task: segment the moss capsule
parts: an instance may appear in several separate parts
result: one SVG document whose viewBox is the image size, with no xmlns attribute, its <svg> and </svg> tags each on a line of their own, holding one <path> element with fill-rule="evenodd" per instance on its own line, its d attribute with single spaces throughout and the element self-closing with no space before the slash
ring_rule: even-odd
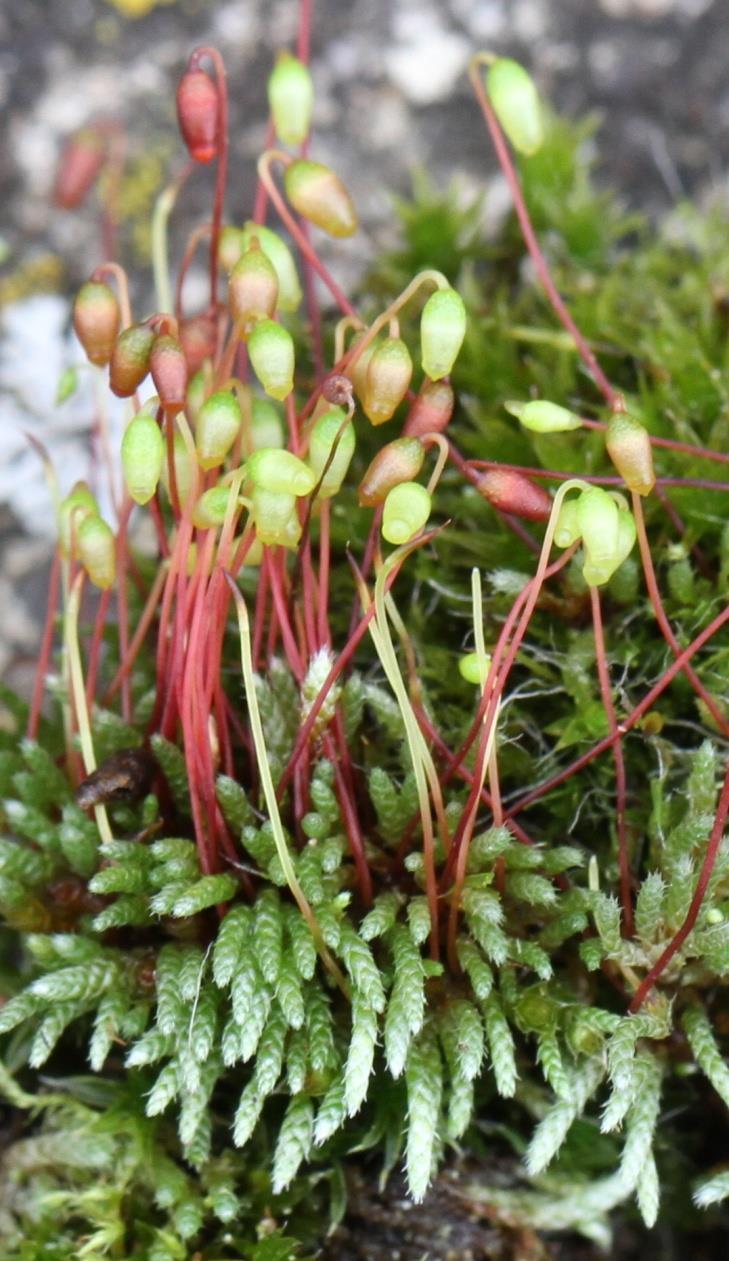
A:
<svg viewBox="0 0 729 1261">
<path fill-rule="evenodd" d="M 412 362 L 408 348 L 401 338 L 389 337 L 377 345 L 369 361 L 364 391 L 363 406 L 366 415 L 373 425 L 379 425 L 390 419 L 405 396 L 409 387 L 413 369 Z"/>
<path fill-rule="evenodd" d="M 487 70 L 486 87 L 491 104 L 501 126 L 517 152 L 525 156 L 532 156 L 542 147 L 544 133 L 541 104 L 532 78 L 518 62 L 508 58 L 497 58 Z"/>
<path fill-rule="evenodd" d="M 148 405 L 134 416 L 127 427 L 122 440 L 121 451 L 122 465 L 126 487 L 132 499 L 139 505 L 144 505 L 154 496 L 160 479 L 165 458 L 165 442 L 159 426 Z"/>
<path fill-rule="evenodd" d="M 146 324 L 133 324 L 122 332 L 117 339 L 111 356 L 109 381 L 112 392 L 119 397 L 130 397 L 137 389 L 148 373 L 151 353 L 155 340 L 154 331 Z"/>
<path fill-rule="evenodd" d="M 97 281 L 87 281 L 80 289 L 75 299 L 73 311 L 73 325 L 77 336 L 89 361 L 99 366 L 106 366 L 110 361 L 119 330 L 120 318 L 119 304 L 113 291 L 106 283 Z"/>
<path fill-rule="evenodd" d="M 427 522 L 431 509 L 431 497 L 425 488 L 417 483 L 404 483 L 394 487 L 388 494 L 384 503 L 382 530 L 383 537 L 389 542 L 395 545 L 405 544 L 417 535 Z"/>
<path fill-rule="evenodd" d="M 463 301 L 458 293 L 452 288 L 436 290 L 428 299 L 422 312 L 420 329 L 422 366 L 425 373 L 431 380 L 436 381 L 449 374 L 463 343 L 466 330 L 466 313 Z"/>
<path fill-rule="evenodd" d="M 374 507 L 384 502 L 390 490 L 398 484 L 414 481 L 422 468 L 425 452 L 420 439 L 409 436 L 404 436 L 385 445 L 372 460 L 361 481 L 358 492 L 360 505 L 367 507 Z"/>
<path fill-rule="evenodd" d="M 615 413 L 609 422 L 606 437 L 606 447 L 615 467 L 629 489 L 641 496 L 649 495 L 655 484 L 655 476 L 650 438 L 646 429 L 638 420 L 626 413 Z"/>
<path fill-rule="evenodd" d="M 358 224 L 356 212 L 349 194 L 339 177 L 328 167 L 307 159 L 299 159 L 291 163 L 285 170 L 284 181 L 287 198 L 294 209 L 303 217 L 333 237 L 348 237 L 356 231 Z"/>
<path fill-rule="evenodd" d="M 403 431 L 404 435 L 417 437 L 429 433 L 441 433 L 447 428 L 452 416 L 455 402 L 453 390 L 450 384 L 445 380 L 433 381 L 426 377 L 409 409 Z"/>
<path fill-rule="evenodd" d="M 105 591 L 113 586 L 116 574 L 116 551 L 114 534 L 108 524 L 97 514 L 89 514 L 80 523 L 77 533 L 77 542 L 78 556 L 92 583 Z"/>
<path fill-rule="evenodd" d="M 504 403 L 505 410 L 518 419 L 523 427 L 533 432 L 544 434 L 564 432 L 580 428 L 582 424 L 581 418 L 568 409 L 544 399 L 538 399 L 525 402 L 511 400 Z"/>
<path fill-rule="evenodd" d="M 257 237 L 252 237 L 250 244 L 234 267 L 229 277 L 228 300 L 231 316 L 242 336 L 246 337 L 257 321 L 272 316 L 276 308 L 278 295 L 278 280 L 275 268 L 259 244 Z"/>
<path fill-rule="evenodd" d="M 268 80 L 268 98 L 276 133 L 285 144 L 293 146 L 302 144 L 307 137 L 310 129 L 314 96 L 312 79 L 308 67 L 301 61 L 287 52 L 280 52 L 277 58 L 275 66 Z"/>
<path fill-rule="evenodd" d="M 318 418 L 312 429 L 309 442 L 308 461 L 318 484 L 321 479 L 317 494 L 318 499 L 330 499 L 339 492 L 354 454 L 356 442 L 354 426 L 340 407 L 331 407 Z"/>
<path fill-rule="evenodd" d="M 207 164 L 218 154 L 218 125 L 219 107 L 217 87 L 210 76 L 202 70 L 186 70 L 178 86 L 176 100 L 178 118 L 181 134 L 191 156 L 196 162 Z"/>
<path fill-rule="evenodd" d="M 293 376 L 295 363 L 294 346 L 291 336 L 285 328 L 270 319 L 262 319 L 254 327 L 249 336 L 248 343 L 248 351 L 252 366 L 260 382 L 267 394 L 280 401 L 286 398 L 293 388 Z"/>
<path fill-rule="evenodd" d="M 243 248 L 248 248 L 254 236 L 258 239 L 260 247 L 274 266 L 278 281 L 278 298 L 277 305 L 279 310 L 289 312 L 297 310 L 302 300 L 302 291 L 293 254 L 281 236 L 266 226 L 247 221 L 243 229 Z"/>
<path fill-rule="evenodd" d="M 199 463 L 203 469 L 209 470 L 222 464 L 239 434 L 242 420 L 242 412 L 237 398 L 229 389 L 214 392 L 201 406 L 197 420 L 195 434 L 196 446 Z"/>
<path fill-rule="evenodd" d="M 311 493 L 317 480 L 314 471 L 301 459 L 287 450 L 265 448 L 254 452 L 249 458 L 246 464 L 246 472 L 254 486 L 272 493 L 292 495 L 298 497 L 305 496 Z"/>
</svg>

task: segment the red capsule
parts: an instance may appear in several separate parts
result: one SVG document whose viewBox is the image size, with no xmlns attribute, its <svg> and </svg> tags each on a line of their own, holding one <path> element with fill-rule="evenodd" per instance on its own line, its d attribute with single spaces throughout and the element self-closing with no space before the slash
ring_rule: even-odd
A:
<svg viewBox="0 0 729 1261">
<path fill-rule="evenodd" d="M 184 407 L 187 388 L 187 367 L 183 346 L 178 339 L 167 334 L 162 334 L 156 338 L 150 355 L 150 371 L 161 403 L 166 412 L 174 415 Z"/>
<path fill-rule="evenodd" d="M 213 358 L 216 347 L 216 324 L 214 318 L 208 314 L 200 314 L 181 320 L 179 327 L 179 335 L 186 361 L 189 376 L 194 376 L 206 359 Z"/>
<path fill-rule="evenodd" d="M 103 282 L 91 280 L 82 285 L 75 299 L 73 311 L 73 323 L 76 334 L 90 362 L 103 367 L 109 363 L 118 335 L 120 319 L 119 305 L 116 296 L 109 286 Z"/>
<path fill-rule="evenodd" d="M 82 204 L 96 180 L 106 157 L 106 146 L 103 136 L 92 128 L 84 128 L 69 139 L 61 155 L 53 191 L 53 201 L 56 206 L 65 209 L 74 209 Z"/>
<path fill-rule="evenodd" d="M 209 163 L 218 154 L 218 115 L 219 105 L 217 88 L 211 77 L 204 70 L 186 70 L 178 86 L 177 93 L 177 112 L 180 129 L 185 143 L 193 159 L 201 163 Z"/>
<path fill-rule="evenodd" d="M 454 407 L 454 393 L 449 383 L 443 379 L 435 381 L 426 378 L 409 409 L 403 431 L 406 436 L 419 437 L 427 433 L 441 433 L 446 429 L 451 419 Z"/>
<path fill-rule="evenodd" d="M 552 509 L 552 499 L 546 491 L 523 475 L 510 470 L 492 470 L 485 473 L 478 482 L 478 490 L 497 510 L 529 520 L 548 520 Z"/>
<path fill-rule="evenodd" d="M 146 324 L 133 324 L 122 332 L 116 342 L 111 356 L 109 381 L 112 392 L 119 397 L 131 397 L 144 379 L 149 369 L 150 356 L 155 337 L 154 331 Z"/>
</svg>

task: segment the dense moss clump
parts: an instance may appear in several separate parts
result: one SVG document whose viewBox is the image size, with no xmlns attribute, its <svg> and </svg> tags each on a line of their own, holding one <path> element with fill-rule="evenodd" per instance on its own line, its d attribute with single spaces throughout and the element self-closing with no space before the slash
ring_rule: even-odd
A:
<svg viewBox="0 0 729 1261">
<path fill-rule="evenodd" d="M 2 1256 L 32 1261 L 66 1257 L 276 1261 L 314 1248 L 347 1210 L 346 1180 L 354 1159 L 383 1178 L 403 1166 L 410 1197 L 421 1200 L 442 1163 L 462 1159 L 468 1206 L 494 1222 L 609 1241 L 614 1209 L 698 1231 L 729 1193 L 725 1107 L 729 1105 L 725 979 L 729 972 L 729 852 L 722 837 L 728 808 L 729 532 L 726 218 L 681 207 L 660 232 L 639 222 L 593 186 L 584 148 L 588 130 L 545 115 L 542 148 L 519 162 L 523 204 L 545 252 L 531 269 L 513 218 L 485 233 L 479 210 L 418 180 L 412 200 L 400 205 L 401 247 L 377 261 L 363 288 L 352 346 L 379 332 L 363 384 L 341 326 L 325 325 L 324 346 L 296 314 L 276 327 L 251 288 L 235 295 L 272 349 L 253 361 L 264 387 L 296 358 L 295 391 L 280 410 L 251 388 L 225 308 L 217 304 L 218 256 L 233 270 L 254 237 L 214 226 L 213 305 L 192 322 L 166 311 L 148 322 L 157 402 L 145 411 L 165 433 L 164 458 L 123 470 L 131 492 L 143 479 L 158 551 L 135 548 L 126 504 L 113 533 L 102 531 L 93 495 L 78 486 L 61 502 L 58 564 L 64 603 L 47 709 L 6 696 L 0 733 L 3 1093 L 10 1111 L 0 1175 Z M 455 402 L 428 389 L 407 405 L 424 295 L 432 284 L 466 303 L 466 336 L 449 376 Z M 204 471 L 198 467 L 200 403 L 216 389 L 235 400 L 233 432 L 206 430 Z M 382 558 L 378 508 L 396 486 L 404 544 Z M 254 272 L 277 286 L 291 257 L 263 235 Z M 631 487 L 637 462 L 606 424 L 629 415 L 648 483 Z M 312 471 L 310 416 L 330 411 L 330 455 Z M 171 386 L 170 341 L 192 373 L 181 409 Z M 407 474 L 404 446 L 389 448 L 357 492 L 374 456 L 403 433 L 423 448 Z M 449 296 L 441 347 L 460 341 L 460 305 Z M 319 494 L 351 417 L 357 441 Z M 548 268 L 557 287 L 557 314 L 538 283 Z M 138 382 L 148 371 L 148 351 L 123 366 Z M 394 397 L 394 419 L 370 426 L 354 397 L 376 421 Z M 515 399 L 567 408 L 526 414 Z M 95 313 L 77 309 L 77 327 L 97 329 Z M 90 577 L 103 591 L 80 607 Z M 559 294 L 577 327 L 560 319 Z M 626 528 L 622 551 L 607 536 Z M 96 289 L 116 274 L 98 269 Z"/>
</svg>

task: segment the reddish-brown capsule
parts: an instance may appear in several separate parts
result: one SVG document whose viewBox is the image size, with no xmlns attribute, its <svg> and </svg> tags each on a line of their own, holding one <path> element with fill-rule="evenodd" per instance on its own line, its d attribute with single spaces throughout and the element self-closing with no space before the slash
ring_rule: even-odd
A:
<svg viewBox="0 0 729 1261">
<path fill-rule="evenodd" d="M 523 475 L 510 470 L 490 470 L 479 479 L 478 490 L 497 510 L 529 520 L 548 520 L 552 509 L 552 499 L 546 491 Z"/>
<path fill-rule="evenodd" d="M 187 388 L 187 367 L 183 346 L 178 339 L 167 334 L 162 334 L 156 338 L 150 355 L 150 370 L 161 404 L 167 413 L 175 414 L 184 407 Z"/>
<path fill-rule="evenodd" d="M 76 334 L 90 362 L 103 367 L 109 363 L 118 334 L 120 319 L 120 312 L 117 299 L 111 288 L 103 282 L 91 280 L 82 285 L 75 299 L 73 311 L 73 323 Z"/>
<path fill-rule="evenodd" d="M 182 320 L 179 326 L 179 335 L 187 364 L 188 374 L 192 377 L 199 369 L 205 360 L 214 356 L 216 347 L 216 326 L 214 318 L 207 314 L 199 314 Z"/>
<path fill-rule="evenodd" d="M 387 444 L 378 452 L 368 467 L 360 484 L 358 493 L 360 506 L 373 507 L 382 504 L 393 487 L 402 483 L 413 481 L 420 471 L 423 463 L 425 451 L 419 439 L 414 437 L 402 437 Z"/>
<path fill-rule="evenodd" d="M 409 409 L 403 431 L 406 436 L 419 437 L 427 433 L 441 433 L 446 429 L 451 419 L 454 407 L 454 393 L 449 383 L 443 379 L 435 381 L 426 378 Z"/>
<path fill-rule="evenodd" d="M 216 85 L 206 72 L 198 69 L 186 71 L 178 85 L 177 94 L 177 113 L 181 133 L 192 158 L 199 163 L 209 163 L 218 153 L 218 117 L 219 105 Z"/>
<path fill-rule="evenodd" d="M 154 331 L 146 324 L 133 324 L 122 332 L 117 340 L 112 353 L 110 364 L 110 389 L 119 397 L 128 397 L 133 394 L 144 379 L 149 369 L 151 351 L 155 340 Z"/>
<path fill-rule="evenodd" d="M 53 200 L 56 206 L 65 209 L 73 209 L 82 204 L 97 178 L 105 159 L 106 149 L 104 138 L 101 134 L 92 128 L 86 128 L 73 135 L 65 146 L 60 159 L 53 192 Z"/>
</svg>

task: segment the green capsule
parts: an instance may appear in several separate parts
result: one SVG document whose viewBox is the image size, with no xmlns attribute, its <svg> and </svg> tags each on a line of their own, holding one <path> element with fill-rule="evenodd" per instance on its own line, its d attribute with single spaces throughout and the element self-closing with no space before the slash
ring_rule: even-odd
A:
<svg viewBox="0 0 729 1261">
<path fill-rule="evenodd" d="M 303 217 L 333 237 L 341 238 L 350 236 L 356 231 L 358 224 L 357 215 L 349 194 L 339 177 L 328 167 L 307 159 L 297 159 L 287 166 L 284 175 L 284 183 L 287 197 L 292 207 Z"/>
<path fill-rule="evenodd" d="M 293 146 L 302 144 L 309 134 L 313 109 L 314 92 L 310 71 L 304 63 L 287 52 L 280 52 L 268 81 L 268 98 L 276 133 L 283 143 Z"/>
<path fill-rule="evenodd" d="M 186 392 L 185 411 L 188 418 L 194 425 L 197 421 L 199 414 L 208 392 L 208 381 L 205 373 L 201 368 L 190 378 Z"/>
<path fill-rule="evenodd" d="M 89 514 L 80 522 L 76 536 L 79 558 L 92 583 L 104 591 L 113 586 L 116 574 L 116 549 L 113 531 L 101 517 L 95 514 Z"/>
<path fill-rule="evenodd" d="M 420 329 L 422 366 L 426 376 L 435 382 L 450 373 L 463 342 L 466 330 L 466 313 L 463 301 L 458 293 L 452 288 L 436 290 L 428 299 L 423 309 Z"/>
<path fill-rule="evenodd" d="M 243 247 L 248 248 L 254 236 L 258 239 L 260 247 L 274 266 L 278 280 L 278 309 L 287 312 L 296 311 L 302 302 L 302 293 L 294 257 L 288 246 L 278 234 L 264 225 L 259 225 L 249 220 L 243 227 Z"/>
<path fill-rule="evenodd" d="M 202 494 L 195 505 L 192 516 L 193 525 L 200 529 L 216 528 L 223 525 L 233 489 L 229 486 L 214 486 Z"/>
<path fill-rule="evenodd" d="M 483 687 L 489 672 L 492 658 L 489 654 L 481 655 L 475 651 L 467 654 L 459 659 L 459 671 L 462 677 L 469 683 Z"/>
<path fill-rule="evenodd" d="M 488 68 L 486 79 L 487 92 L 498 121 L 517 152 L 525 156 L 532 156 L 541 148 L 544 138 L 544 131 L 541 104 L 532 78 L 518 62 L 508 58 L 497 58 Z"/>
<path fill-rule="evenodd" d="M 255 487 L 251 496 L 251 517 L 255 525 L 257 537 L 260 543 L 270 546 L 282 546 L 293 549 L 297 546 L 303 531 L 296 512 L 296 499 L 294 495 L 267 490 L 260 487 Z"/>
<path fill-rule="evenodd" d="M 218 262 L 220 266 L 226 273 L 230 273 L 247 247 L 243 231 L 231 225 L 224 225 L 221 229 L 218 241 Z"/>
<path fill-rule="evenodd" d="M 635 522 L 631 512 L 626 509 L 620 509 L 617 514 L 618 518 L 618 531 L 616 547 L 612 558 L 597 560 L 585 540 L 585 558 L 582 572 L 586 583 L 591 586 L 601 586 L 608 582 L 627 558 L 635 543 L 637 535 Z"/>
<path fill-rule="evenodd" d="M 538 399 L 525 402 L 511 400 L 504 403 L 505 410 L 518 419 L 523 427 L 533 432 L 546 434 L 570 431 L 582 427 L 582 419 L 568 409 L 544 399 Z"/>
<path fill-rule="evenodd" d="M 295 363 L 294 346 L 290 333 L 279 324 L 267 318 L 259 321 L 252 330 L 248 339 L 248 351 L 251 363 L 258 378 L 266 393 L 278 400 L 284 400 L 293 389 L 293 376 Z"/>
<path fill-rule="evenodd" d="M 68 558 L 71 554 L 73 544 L 75 554 L 77 554 L 77 533 L 82 520 L 89 515 L 98 515 L 98 502 L 85 481 L 77 481 L 67 496 L 62 500 L 59 510 L 59 543 L 62 554 Z"/>
<path fill-rule="evenodd" d="M 283 448 L 286 439 L 284 425 L 281 415 L 275 405 L 267 399 L 253 398 L 251 412 L 251 428 L 250 433 L 252 450 L 259 450 L 263 448 Z"/>
<path fill-rule="evenodd" d="M 578 502 L 576 498 L 564 499 L 561 505 L 555 528 L 554 539 L 556 546 L 563 548 L 568 547 L 581 538 L 581 532 L 578 513 Z"/>
<path fill-rule="evenodd" d="M 405 544 L 417 535 L 427 522 L 431 509 L 431 498 L 427 490 L 418 483 L 403 483 L 390 490 L 384 503 L 382 527 L 383 538 L 395 545 Z"/>
<path fill-rule="evenodd" d="M 309 442 L 308 462 L 316 478 L 317 484 L 322 478 L 317 494 L 318 499 L 329 499 L 338 493 L 348 471 L 355 450 L 356 440 L 354 427 L 351 421 L 347 422 L 346 414 L 341 408 L 334 406 L 319 416 L 312 429 Z"/>
<path fill-rule="evenodd" d="M 618 547 L 618 534 L 619 530 L 618 509 L 616 502 L 607 492 L 598 487 L 592 487 L 581 493 L 577 501 L 577 519 L 585 548 L 590 557 L 590 564 L 600 571 L 605 566 L 612 572 Z"/>
<path fill-rule="evenodd" d="M 310 494 L 316 483 L 316 476 L 313 470 L 302 460 L 291 452 L 282 449 L 264 448 L 253 452 L 245 464 L 248 477 L 255 487 L 276 494 L 285 494 L 300 497 Z"/>
<path fill-rule="evenodd" d="M 202 404 L 196 425 L 195 436 L 198 459 L 202 469 L 209 470 L 222 464 L 240 432 L 242 420 L 242 413 L 237 397 L 229 390 L 221 390 L 214 393 Z"/>
<path fill-rule="evenodd" d="M 154 496 L 161 476 L 165 455 L 165 443 L 159 425 L 149 409 L 155 406 L 157 400 L 152 400 L 131 420 L 124 433 L 121 446 L 121 456 L 124 479 L 129 495 L 138 505 L 144 505 Z"/>
</svg>

